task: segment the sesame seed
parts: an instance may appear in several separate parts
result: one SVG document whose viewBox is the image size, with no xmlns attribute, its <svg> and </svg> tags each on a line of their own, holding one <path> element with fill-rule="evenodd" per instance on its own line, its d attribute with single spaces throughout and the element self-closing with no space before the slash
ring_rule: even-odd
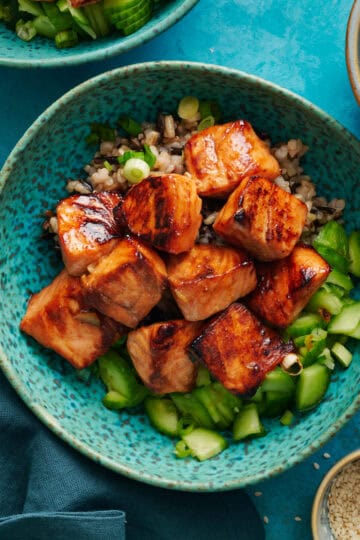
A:
<svg viewBox="0 0 360 540">
<path fill-rule="evenodd" d="M 266 516 L 264 516 L 263 519 L 264 523 L 268 524 L 269 522 L 269 518 Z"/>
<path fill-rule="evenodd" d="M 326 459 L 328 459 L 332 456 L 330 454 L 325 452 L 323 455 L 323 457 Z"/>
<path fill-rule="evenodd" d="M 313 464 L 313 468 L 317 470 L 321 469 L 320 468 L 320 465 L 316 462 L 314 463 Z"/>
<path fill-rule="evenodd" d="M 262 496 L 262 492 L 261 491 L 257 491 L 253 494 L 257 497 L 258 497 Z"/>
<path fill-rule="evenodd" d="M 335 538 L 339 540 L 343 539 L 360 538 L 360 515 L 359 511 L 360 489 L 360 460 L 356 460 L 345 467 L 335 478 L 331 485 L 327 503 L 330 526 Z"/>
<path fill-rule="evenodd" d="M 298 522 L 302 521 L 302 518 L 300 516 L 296 516 L 295 515 L 294 520 Z"/>
</svg>

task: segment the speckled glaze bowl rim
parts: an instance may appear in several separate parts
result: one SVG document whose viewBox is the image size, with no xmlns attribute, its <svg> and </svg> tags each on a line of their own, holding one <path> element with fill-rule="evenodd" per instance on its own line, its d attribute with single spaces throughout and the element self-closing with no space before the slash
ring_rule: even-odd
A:
<svg viewBox="0 0 360 540">
<path fill-rule="evenodd" d="M 58 57 L 49 59 L 45 58 L 32 59 L 16 58 L 9 58 L 0 53 L 0 66 L 13 67 L 26 69 L 33 68 L 49 68 L 71 66 L 90 62 L 103 60 L 126 52 L 151 40 L 175 24 L 191 10 L 200 0 L 184 0 L 175 8 L 161 21 L 156 23 L 151 19 L 146 27 L 142 28 L 137 32 L 126 37 L 120 35 L 116 37 L 116 41 L 109 44 L 100 49 L 95 49 L 90 51 L 78 52 L 74 47 L 74 53 L 66 56 L 62 55 L 60 48 Z M 89 41 L 90 47 L 92 42 Z"/>
<path fill-rule="evenodd" d="M 346 62 L 349 79 L 355 98 L 360 106 L 360 70 L 359 47 L 360 17 L 360 0 L 355 0 L 352 6 L 348 21 L 346 35 Z"/>
<path fill-rule="evenodd" d="M 17 375 L 13 366 L 0 344 L 0 364 L 6 376 L 18 394 L 26 404 L 45 425 L 63 440 L 89 458 L 113 471 L 121 474 L 127 477 L 160 487 L 178 490 L 203 492 L 216 491 L 224 491 L 244 487 L 275 476 L 297 464 L 317 450 L 337 432 L 351 417 L 360 407 L 360 394 L 330 428 L 315 441 L 296 455 L 275 469 L 250 476 L 244 476 L 236 480 L 223 481 L 210 485 L 210 481 L 202 482 L 195 482 L 180 479 L 176 481 L 163 478 L 159 479 L 150 474 L 139 474 L 137 470 L 106 457 L 66 431 L 55 418 L 46 411 L 42 406 L 34 404 L 32 397 L 25 385 Z M 71 100 L 87 92 L 91 92 L 94 87 L 105 84 L 108 79 L 126 77 L 143 72 L 170 71 L 175 72 L 187 69 L 202 76 L 206 72 L 210 74 L 230 77 L 235 80 L 242 81 L 258 86 L 273 94 L 277 94 L 311 112 L 324 122 L 334 127 L 343 143 L 353 146 L 359 145 L 359 141 L 339 123 L 322 110 L 302 97 L 275 84 L 253 75 L 237 70 L 216 65 L 193 62 L 168 61 L 135 64 L 109 71 L 92 78 L 73 88 L 57 100 L 39 116 L 18 142 L 6 161 L 0 173 L 0 195 L 13 166 L 31 140 L 47 121 Z"/>
<path fill-rule="evenodd" d="M 334 464 L 330 470 L 326 474 L 323 479 L 318 488 L 313 502 L 311 520 L 311 525 L 313 537 L 313 540 L 325 540 L 320 534 L 317 526 L 318 522 L 318 516 L 321 509 L 321 505 L 325 494 L 328 487 L 338 474 L 348 465 L 354 461 L 360 460 L 360 448 L 346 455 Z"/>
</svg>

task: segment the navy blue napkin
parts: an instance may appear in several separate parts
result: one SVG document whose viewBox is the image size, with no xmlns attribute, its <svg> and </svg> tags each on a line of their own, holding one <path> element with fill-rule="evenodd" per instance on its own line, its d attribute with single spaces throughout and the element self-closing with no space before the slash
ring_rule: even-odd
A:
<svg viewBox="0 0 360 540">
<path fill-rule="evenodd" d="M 120 476 L 94 463 L 65 444 L 49 431 L 23 404 L 0 371 L 0 540 L 63 540 L 71 538 L 78 540 L 123 540 L 126 532 L 126 540 L 264 540 L 264 532 L 262 524 L 252 503 L 246 494 L 240 490 L 223 493 L 185 493 L 156 488 Z"/>
</svg>

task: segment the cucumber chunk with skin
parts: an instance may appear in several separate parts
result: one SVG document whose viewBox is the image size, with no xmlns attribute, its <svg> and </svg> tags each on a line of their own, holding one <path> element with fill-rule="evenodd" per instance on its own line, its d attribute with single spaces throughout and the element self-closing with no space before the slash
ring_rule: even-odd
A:
<svg viewBox="0 0 360 540">
<path fill-rule="evenodd" d="M 233 437 L 234 441 L 239 441 L 250 437 L 263 435 L 265 432 L 264 428 L 260 420 L 258 410 L 254 402 L 243 407 L 237 415 L 234 421 L 233 428 Z"/>
<path fill-rule="evenodd" d="M 207 410 L 199 400 L 192 394 L 171 393 L 170 396 L 176 406 L 183 415 L 192 419 L 195 425 L 211 429 L 215 427 L 215 425 L 212 419 Z"/>
<path fill-rule="evenodd" d="M 203 428 L 196 428 L 188 434 L 183 436 L 182 439 L 190 450 L 192 456 L 197 458 L 199 461 L 203 461 L 213 457 L 222 452 L 228 445 L 227 441 L 218 432 Z"/>
<path fill-rule="evenodd" d="M 286 330 L 285 334 L 293 338 L 305 335 L 310 334 L 313 329 L 317 327 L 323 328 L 325 326 L 325 322 L 322 317 L 318 314 L 314 313 L 310 313 L 299 316 Z"/>
<path fill-rule="evenodd" d="M 352 354 L 344 345 L 338 342 L 336 342 L 333 346 L 331 350 L 332 355 L 333 355 L 340 364 L 341 365 L 345 368 L 349 367 L 350 364 L 352 360 L 353 355 Z"/>
<path fill-rule="evenodd" d="M 350 335 L 356 328 L 360 322 L 360 302 L 358 301 L 344 306 L 341 312 L 333 317 L 330 322 L 327 329 L 330 334 L 339 334 Z"/>
<path fill-rule="evenodd" d="M 360 277 L 360 231 L 353 231 L 349 237 L 349 253 L 350 263 L 349 270 L 354 276 Z"/>
<path fill-rule="evenodd" d="M 160 432 L 169 436 L 178 436 L 178 430 L 179 414 L 173 402 L 167 398 L 159 398 L 148 396 L 144 402 L 145 410 L 153 426 Z"/>
<path fill-rule="evenodd" d="M 295 393 L 295 401 L 297 410 L 301 412 L 305 412 L 313 408 L 321 401 L 325 394 L 329 385 L 330 379 L 330 371 L 326 366 L 318 363 L 315 363 L 308 367 L 303 369 L 298 378 Z"/>
</svg>

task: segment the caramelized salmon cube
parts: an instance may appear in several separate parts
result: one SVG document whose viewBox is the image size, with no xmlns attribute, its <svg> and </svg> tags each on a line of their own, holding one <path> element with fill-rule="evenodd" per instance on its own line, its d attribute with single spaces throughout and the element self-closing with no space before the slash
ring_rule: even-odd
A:
<svg viewBox="0 0 360 540">
<path fill-rule="evenodd" d="M 92 269 L 91 273 L 82 276 L 81 280 L 84 291 L 84 295 L 89 306 L 94 308 L 121 323 L 132 328 L 136 326 L 160 300 L 166 284 L 166 269 L 162 260 L 156 252 L 134 239 L 130 238 L 125 238 L 118 241 L 112 252 L 101 259 Z"/>
<path fill-rule="evenodd" d="M 205 327 L 200 335 L 192 342 L 190 349 L 195 356 L 204 363 L 212 374 L 229 390 L 242 394 L 252 394 L 264 379 L 265 375 L 283 361 L 286 356 L 294 351 L 294 345 L 290 342 L 285 344 L 276 332 L 263 324 L 243 305 L 239 303 L 233 303 L 225 311 L 214 317 L 212 321 Z"/>
<path fill-rule="evenodd" d="M 288 257 L 269 263 L 260 263 L 256 265 L 258 277 L 258 284 L 256 288 L 250 295 L 247 302 L 250 309 L 262 319 L 275 326 L 283 328 L 291 324 L 299 314 L 319 287 L 323 284 L 331 270 L 329 264 L 310 246 L 299 244 Z"/>
<path fill-rule="evenodd" d="M 307 206 L 293 195 L 283 190 L 270 180 L 260 177 L 250 177 L 243 180 L 235 191 L 229 196 L 228 200 L 217 216 L 213 226 L 215 231 L 229 243 L 243 248 L 257 259 L 263 261 L 269 261 L 284 258 L 290 254 L 301 235 L 307 216 Z"/>
<path fill-rule="evenodd" d="M 20 329 L 32 337 L 45 347 L 50 348 L 70 362 L 76 369 L 81 369 L 93 363 L 98 357 L 106 352 L 116 339 L 126 333 L 126 329 L 111 319 L 93 310 L 89 310 L 85 305 L 82 293 L 80 278 L 70 276 L 65 268 L 50 284 L 30 298 L 26 313 L 21 322 Z"/>
<path fill-rule="evenodd" d="M 129 333 L 127 341 L 127 348 L 135 368 L 145 385 L 158 394 L 164 394 L 172 392 L 189 392 L 194 387 L 197 373 L 197 366 L 191 360 L 187 351 L 188 346 L 201 331 L 201 323 L 190 322 L 182 320 L 172 320 L 174 321 L 161 322 L 137 329 Z"/>
<path fill-rule="evenodd" d="M 122 202 L 121 195 L 115 192 L 101 192 L 88 195 L 73 195 L 61 201 L 57 206 L 58 237 L 64 263 L 68 271 L 72 275 L 78 276 L 86 272 L 87 267 L 98 260 L 102 256 L 108 254 L 114 248 L 115 238 L 120 235 L 113 214 L 113 209 Z"/>
<path fill-rule="evenodd" d="M 193 249 L 187 253 L 169 257 L 167 268 L 170 287 L 172 293 L 185 319 L 192 321 L 203 320 L 224 309 L 237 299 L 246 295 L 255 288 L 257 282 L 255 268 L 251 259 L 245 252 L 229 247 L 210 245 L 195 245 Z"/>
<path fill-rule="evenodd" d="M 175 254 L 190 250 L 194 245 L 201 223 L 201 200 L 197 195 L 194 180 L 188 177 L 177 174 L 149 177 L 133 187 L 128 192 L 120 209 L 119 217 L 127 226 L 130 233 L 151 244 L 159 250 Z"/>
<path fill-rule="evenodd" d="M 199 195 L 211 197 L 223 197 L 232 192 L 244 177 L 252 175 L 260 175 L 272 179 L 280 175 L 281 171 L 277 160 L 272 156 L 268 147 L 255 133 L 250 123 L 242 119 L 228 124 L 214 126 L 203 130 L 193 135 L 187 142 L 184 149 L 184 154 L 186 169 L 196 180 L 197 191 Z"/>
</svg>

